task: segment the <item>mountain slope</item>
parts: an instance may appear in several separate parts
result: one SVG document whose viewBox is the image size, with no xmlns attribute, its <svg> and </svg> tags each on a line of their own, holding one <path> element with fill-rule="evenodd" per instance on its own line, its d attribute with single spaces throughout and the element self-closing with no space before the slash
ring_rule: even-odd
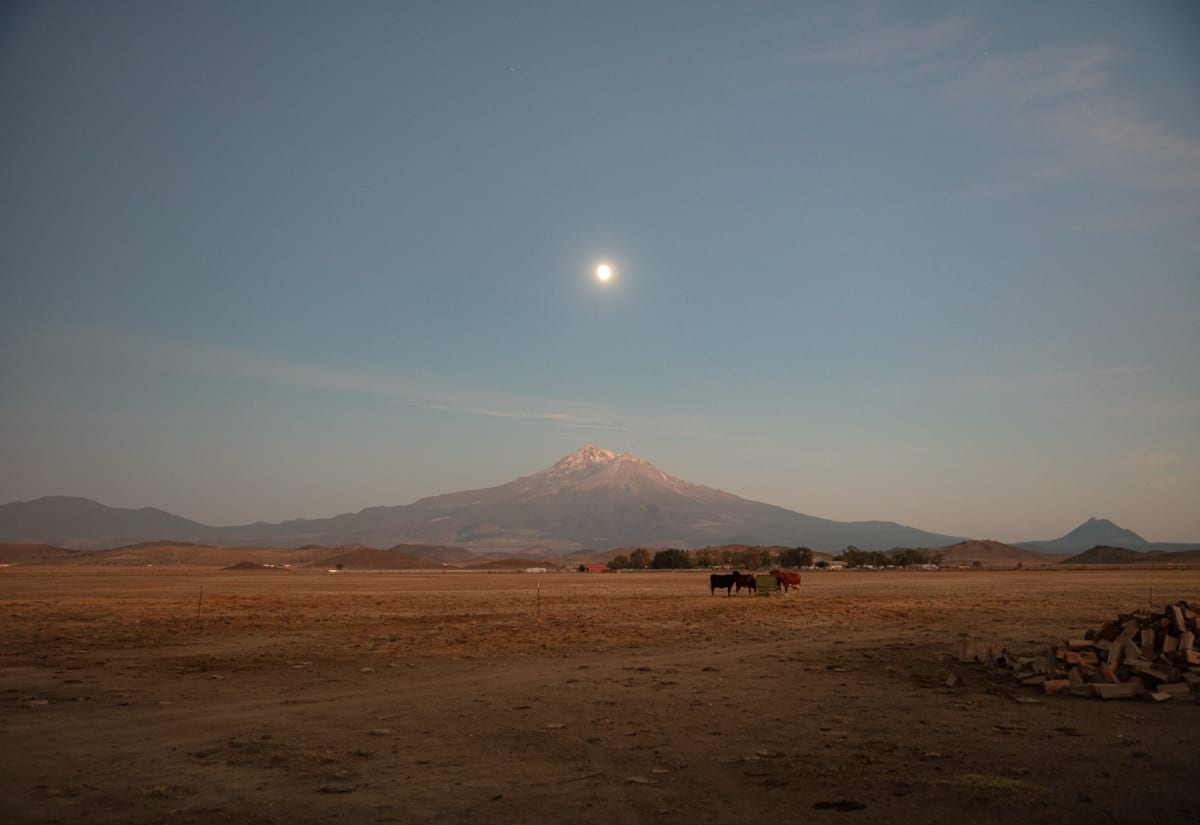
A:
<svg viewBox="0 0 1200 825">
<path fill-rule="evenodd" d="M 1200 550 L 1195 549 L 1171 551 L 1164 550 L 1136 551 L 1125 548 L 1106 546 L 1097 546 L 1060 562 L 1066 564 L 1158 564 L 1200 565 Z"/>
<path fill-rule="evenodd" d="M 313 566 L 325 568 L 341 566 L 346 569 L 361 570 L 441 569 L 441 564 L 416 557 L 404 552 L 393 550 L 383 550 L 367 547 L 350 548 L 342 553 L 329 556 L 313 562 Z"/>
<path fill-rule="evenodd" d="M 0 564 L 43 564 L 60 562 L 79 555 L 80 551 L 66 549 L 45 544 L 0 544 Z"/>
<path fill-rule="evenodd" d="M 690 547 L 727 544 L 807 546 L 818 551 L 836 552 L 852 544 L 864 550 L 881 550 L 896 546 L 940 546 L 960 539 L 881 521 L 839 522 L 807 515 L 678 479 L 633 456 L 587 446 L 543 470 L 495 487 L 437 495 L 406 505 L 374 507 L 329 518 L 212 528 L 150 508 L 136 511 L 111 508 L 83 499 L 45 499 L 5 506 L 0 514 L 0 541 L 38 541 L 74 547 L 112 547 L 138 539 L 190 540 L 219 545 L 298 547 L 311 544 L 389 547 L 402 543 L 449 546 L 487 552 L 524 550 L 542 546 L 560 552 L 636 545 Z"/>
<path fill-rule="evenodd" d="M 1152 546 L 1145 539 L 1132 531 L 1120 527 L 1109 520 L 1092 517 L 1069 533 L 1055 540 L 1021 542 L 1018 546 L 1032 550 L 1054 553 L 1077 553 L 1096 546 L 1120 547 L 1132 550 L 1144 550 Z"/>
<path fill-rule="evenodd" d="M 818 550 L 838 550 L 850 543 L 864 549 L 882 549 L 900 544 L 926 546 L 946 544 L 958 539 L 885 522 L 836 522 L 745 499 L 726 492 L 680 480 L 635 457 L 587 446 L 541 471 L 492 488 L 463 491 L 425 498 L 410 505 L 370 508 L 328 519 L 228 528 L 222 541 L 283 545 L 356 542 L 383 547 L 400 541 L 463 546 L 473 550 L 513 550 L 541 544 L 560 551 L 639 544 L 690 547 L 725 543 L 807 545 Z"/>
<path fill-rule="evenodd" d="M 935 548 L 935 552 L 942 552 L 943 564 L 952 565 L 971 565 L 978 563 L 985 567 L 1011 567 L 1019 564 L 1030 566 L 1053 564 L 1060 561 L 1060 557 L 1052 554 L 1027 549 L 990 540 L 967 540 L 950 546 Z"/>
<path fill-rule="evenodd" d="M 204 540 L 212 529 L 202 524 L 153 508 L 128 509 L 110 507 L 89 499 L 63 496 L 51 496 L 29 501 L 0 505 L 0 541 L 15 543 L 46 543 L 68 548 L 112 547 L 142 539 Z"/>
</svg>

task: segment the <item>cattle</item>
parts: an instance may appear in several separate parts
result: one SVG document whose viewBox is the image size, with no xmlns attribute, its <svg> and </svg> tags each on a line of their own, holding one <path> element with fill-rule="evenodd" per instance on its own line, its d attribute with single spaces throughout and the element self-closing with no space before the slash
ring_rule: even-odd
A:
<svg viewBox="0 0 1200 825">
<path fill-rule="evenodd" d="M 738 574 L 736 577 L 736 592 L 740 593 L 743 587 L 757 594 L 757 579 L 755 575 L 751 574 Z"/>
<path fill-rule="evenodd" d="M 727 589 L 727 595 L 732 595 L 732 590 L 738 579 L 741 574 L 736 570 L 729 574 L 710 574 L 710 594 L 715 594 L 715 589 Z"/>
<path fill-rule="evenodd" d="M 792 588 L 799 589 L 801 584 L 801 573 L 792 573 L 779 570 L 772 570 L 769 574 L 775 577 L 777 589 L 782 590 L 786 596 Z"/>
</svg>

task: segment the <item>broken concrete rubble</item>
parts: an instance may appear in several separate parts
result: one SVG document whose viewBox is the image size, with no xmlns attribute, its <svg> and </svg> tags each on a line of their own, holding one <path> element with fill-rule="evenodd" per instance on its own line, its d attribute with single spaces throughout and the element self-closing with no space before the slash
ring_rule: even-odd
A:
<svg viewBox="0 0 1200 825">
<path fill-rule="evenodd" d="M 1127 699 L 1140 697 L 1156 702 L 1200 698 L 1200 651 L 1196 644 L 1200 631 L 1200 613 L 1183 600 L 1172 604 L 1123 614 L 1086 633 L 1083 639 L 1070 639 L 1050 647 L 1048 655 L 1017 656 L 1000 647 L 999 643 L 963 637 L 958 640 L 957 661 L 984 663 L 1000 672 L 1007 672 L 1022 685 L 1041 688 L 1045 694 L 1058 693 L 1104 699 Z"/>
</svg>

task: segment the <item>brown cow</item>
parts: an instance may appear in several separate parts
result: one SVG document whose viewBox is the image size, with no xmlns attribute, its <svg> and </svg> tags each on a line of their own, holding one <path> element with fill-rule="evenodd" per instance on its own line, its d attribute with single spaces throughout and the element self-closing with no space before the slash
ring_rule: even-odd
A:
<svg viewBox="0 0 1200 825">
<path fill-rule="evenodd" d="M 757 579 L 755 575 L 751 574 L 737 574 L 735 583 L 737 592 L 740 593 L 744 587 L 757 594 Z"/>
<path fill-rule="evenodd" d="M 786 596 L 792 588 L 799 589 L 801 584 L 801 573 L 792 573 L 779 570 L 772 570 L 769 574 L 775 577 L 777 589 L 782 590 Z"/>
</svg>

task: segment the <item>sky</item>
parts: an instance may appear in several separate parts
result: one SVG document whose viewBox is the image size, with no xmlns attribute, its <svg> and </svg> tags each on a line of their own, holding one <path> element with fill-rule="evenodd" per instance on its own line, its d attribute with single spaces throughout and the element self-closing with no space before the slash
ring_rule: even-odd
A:
<svg viewBox="0 0 1200 825">
<path fill-rule="evenodd" d="M 5 3 L 0 17 L 0 502 L 73 494 L 121 507 L 153 506 L 213 525 L 319 517 L 501 483 L 539 470 L 588 443 L 637 456 L 683 479 L 828 519 L 886 519 L 942 533 L 1008 541 L 1057 538 L 1091 516 L 1110 519 L 1152 541 L 1200 541 L 1200 5 L 1193 2 L 805 3 L 113 2 Z M 600 261 L 614 268 L 607 284 L 593 276 Z"/>
</svg>

